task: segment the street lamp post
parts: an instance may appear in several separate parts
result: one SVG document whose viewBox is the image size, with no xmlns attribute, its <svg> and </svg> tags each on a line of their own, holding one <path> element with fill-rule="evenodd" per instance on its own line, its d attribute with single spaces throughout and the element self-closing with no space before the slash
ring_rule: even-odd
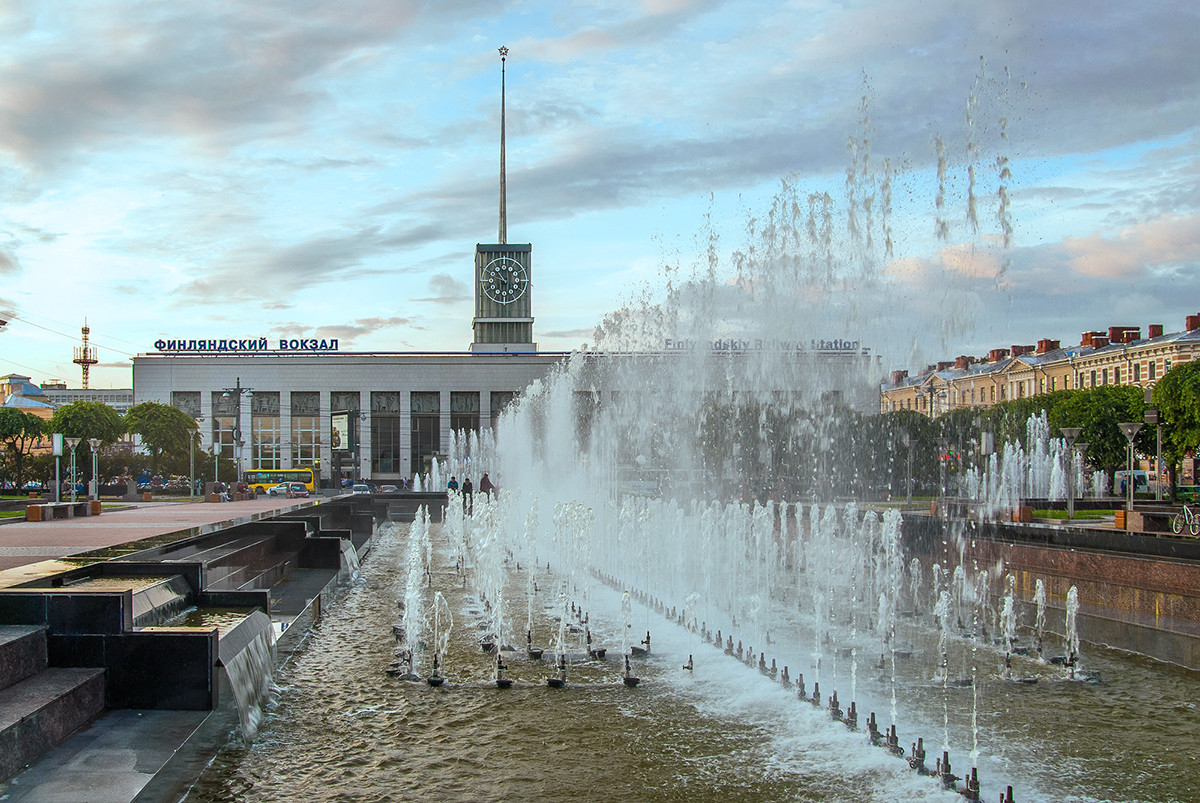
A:
<svg viewBox="0 0 1200 803">
<path fill-rule="evenodd" d="M 913 469 L 913 446 L 911 433 L 906 430 L 901 433 L 902 441 L 907 448 L 907 469 L 906 492 L 906 507 L 910 507 L 912 503 L 913 479 L 912 473 Z"/>
<path fill-rule="evenodd" d="M 1156 430 L 1155 493 L 1156 501 L 1162 501 L 1162 474 L 1161 443 L 1161 424 L 1158 410 L 1153 405 L 1153 388 L 1147 387 L 1145 391 L 1145 397 L 1146 409 L 1144 415 L 1145 424 L 1155 426 Z"/>
<path fill-rule="evenodd" d="M 70 474 L 71 490 L 71 502 L 76 503 L 76 448 L 82 439 L 77 437 L 67 437 L 63 439 L 71 451 L 71 470 Z"/>
<path fill-rule="evenodd" d="M 1133 491 L 1134 487 L 1133 462 L 1133 442 L 1142 427 L 1142 423 L 1119 423 L 1118 425 L 1128 442 L 1128 468 L 1126 480 L 1126 484 L 1128 489 L 1127 500 L 1127 511 L 1133 511 Z"/>
<path fill-rule="evenodd" d="M 100 439 L 95 438 L 91 438 L 87 440 L 92 452 L 92 492 L 91 497 L 94 501 L 99 499 L 98 461 L 98 450 L 101 443 Z"/>
<path fill-rule="evenodd" d="M 194 499 L 196 487 L 195 484 L 195 444 L 198 427 L 193 428 L 189 436 L 189 499 Z M 205 420 L 204 416 L 198 416 L 194 420 L 198 425 Z"/>
<path fill-rule="evenodd" d="M 1081 431 L 1080 427 L 1062 427 L 1060 430 L 1068 447 L 1068 475 L 1067 479 L 1068 489 L 1068 519 L 1074 519 L 1075 483 L 1075 472 L 1074 445 Z"/>
<path fill-rule="evenodd" d="M 241 429 L 241 396 L 253 397 L 252 388 L 240 386 L 240 377 L 237 377 L 234 388 L 225 388 L 222 395 L 226 398 L 233 396 L 235 400 L 235 416 L 233 432 L 234 446 L 234 454 L 236 465 L 236 471 L 235 484 L 241 481 L 242 462 L 241 449 L 244 444 Z"/>
</svg>

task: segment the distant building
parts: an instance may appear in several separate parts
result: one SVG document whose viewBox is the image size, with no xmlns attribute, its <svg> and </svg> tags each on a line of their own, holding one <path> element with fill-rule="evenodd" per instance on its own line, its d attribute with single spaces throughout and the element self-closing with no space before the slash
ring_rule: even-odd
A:
<svg viewBox="0 0 1200 803">
<path fill-rule="evenodd" d="M 20 409 L 31 414 L 48 421 L 54 412 L 55 406 L 48 398 L 42 389 L 31 381 L 30 377 L 13 373 L 5 376 L 0 377 L 0 406 Z"/>
<path fill-rule="evenodd" d="M 954 361 L 939 362 L 911 378 L 906 371 L 893 371 L 889 382 L 881 386 L 880 411 L 914 410 L 932 418 L 960 408 L 984 408 L 1010 400 L 1036 396 L 1061 390 L 1083 389 L 1107 385 L 1151 387 L 1174 365 L 1200 358 L 1200 314 L 1187 316 L 1183 331 L 1164 334 L 1162 324 L 1151 324 L 1144 339 L 1140 327 L 1112 326 L 1106 331 L 1083 332 L 1079 345 L 1062 347 L 1058 340 L 1040 340 L 1037 345 L 1015 345 L 991 350 L 985 357 L 958 356 Z"/>
<path fill-rule="evenodd" d="M 69 389 L 65 387 L 65 383 L 60 387 L 46 382 L 42 387 L 45 396 L 56 408 L 79 401 L 86 401 L 103 403 L 113 408 L 119 414 L 123 415 L 134 404 L 134 393 L 132 388 L 124 389 Z"/>
</svg>

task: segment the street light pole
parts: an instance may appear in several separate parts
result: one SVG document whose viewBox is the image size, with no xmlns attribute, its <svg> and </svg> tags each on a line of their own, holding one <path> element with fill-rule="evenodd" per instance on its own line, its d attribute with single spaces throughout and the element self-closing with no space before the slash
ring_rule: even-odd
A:
<svg viewBox="0 0 1200 803">
<path fill-rule="evenodd" d="M 189 460 L 190 464 L 189 473 L 189 500 L 194 499 L 196 495 L 195 476 L 195 444 L 198 431 L 198 425 L 205 420 L 203 416 L 199 416 L 194 419 L 197 425 L 192 429 L 189 438 Z"/>
<path fill-rule="evenodd" d="M 76 448 L 82 439 L 77 437 L 68 437 L 63 439 L 71 450 L 71 471 L 70 475 L 71 489 L 71 502 L 76 503 Z"/>
<path fill-rule="evenodd" d="M 98 456 L 98 449 L 101 444 L 100 439 L 92 438 L 87 440 L 92 452 L 93 471 L 92 474 L 92 499 L 99 500 Z"/>
<path fill-rule="evenodd" d="M 235 484 L 241 481 L 242 463 L 241 449 L 244 444 L 241 431 L 241 398 L 243 394 L 249 397 L 253 396 L 252 388 L 240 386 L 240 377 L 237 377 L 234 388 L 225 388 L 222 395 L 227 398 L 231 396 L 235 396 L 235 415 L 233 431 L 234 447 L 234 454 L 236 465 L 236 471 Z"/>
<path fill-rule="evenodd" d="M 1142 423 L 1119 423 L 1118 425 L 1128 442 L 1128 468 L 1126 482 L 1128 490 L 1126 511 L 1133 511 L 1133 491 L 1134 487 L 1133 462 L 1133 442 L 1142 427 Z"/>
<path fill-rule="evenodd" d="M 1062 427 L 1060 430 L 1068 447 L 1067 455 L 1068 465 L 1068 520 L 1074 519 L 1074 507 L 1075 495 L 1074 491 L 1075 479 L 1075 459 L 1074 445 L 1082 429 L 1078 427 Z"/>
</svg>

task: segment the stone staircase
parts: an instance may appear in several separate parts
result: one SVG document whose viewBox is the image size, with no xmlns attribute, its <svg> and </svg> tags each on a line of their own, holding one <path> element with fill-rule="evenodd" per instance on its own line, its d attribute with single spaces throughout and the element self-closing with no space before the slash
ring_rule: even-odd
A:
<svg viewBox="0 0 1200 803">
<path fill-rule="evenodd" d="M 64 741 L 73 733 L 99 716 L 105 708 L 105 670 L 100 668 L 53 668 L 47 666 L 47 637 L 44 627 L 14 625 L 0 627 L 0 779 L 10 778 L 28 764 Z"/>
</svg>

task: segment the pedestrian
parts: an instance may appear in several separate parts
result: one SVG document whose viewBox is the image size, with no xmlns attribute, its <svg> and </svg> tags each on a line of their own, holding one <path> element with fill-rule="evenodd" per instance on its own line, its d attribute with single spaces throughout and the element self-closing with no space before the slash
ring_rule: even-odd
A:
<svg viewBox="0 0 1200 803">
<path fill-rule="evenodd" d="M 487 472 L 484 472 L 480 480 L 479 489 L 482 494 L 490 496 L 495 487 L 490 480 Z"/>
<path fill-rule="evenodd" d="M 452 475 L 447 485 L 448 490 L 452 491 L 456 491 L 460 488 L 456 477 Z"/>
<path fill-rule="evenodd" d="M 469 516 L 472 513 L 473 501 L 473 485 L 469 477 L 465 477 L 461 487 L 464 498 L 464 509 Z"/>
</svg>

